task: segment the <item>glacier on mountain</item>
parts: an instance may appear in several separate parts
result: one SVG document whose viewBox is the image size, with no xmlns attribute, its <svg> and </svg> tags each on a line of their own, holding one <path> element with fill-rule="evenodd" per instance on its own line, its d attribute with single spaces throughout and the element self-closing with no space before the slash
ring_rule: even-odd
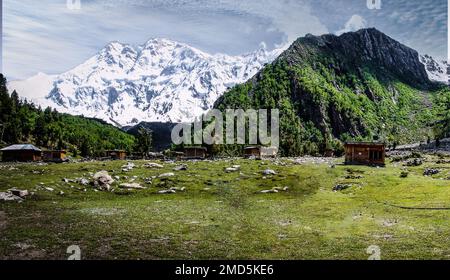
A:
<svg viewBox="0 0 450 280">
<path fill-rule="evenodd" d="M 41 106 L 51 106 L 61 112 L 98 118 L 119 126 L 132 125 L 142 121 L 165 122 L 190 122 L 211 108 L 213 104 L 228 88 L 248 80 L 267 64 L 271 62 L 281 53 L 282 49 L 268 51 L 263 43 L 257 51 L 239 56 L 233 56 L 221 54 L 209 54 L 187 45 L 166 39 L 152 39 L 142 45 L 137 47 L 117 42 L 110 43 L 97 54 L 82 64 L 63 74 L 52 76 L 41 73 L 24 81 L 11 81 L 8 86 L 10 90 L 17 90 L 20 95 Z"/>
</svg>

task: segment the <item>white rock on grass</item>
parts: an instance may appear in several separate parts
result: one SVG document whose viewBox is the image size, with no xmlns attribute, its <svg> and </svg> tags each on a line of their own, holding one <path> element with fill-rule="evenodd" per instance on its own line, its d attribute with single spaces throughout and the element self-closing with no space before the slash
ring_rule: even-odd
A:
<svg viewBox="0 0 450 280">
<path fill-rule="evenodd" d="M 266 194 L 267 193 L 278 193 L 279 191 L 275 189 L 271 189 L 273 190 L 263 190 L 259 192 Z"/>
<path fill-rule="evenodd" d="M 90 185 L 89 184 L 89 180 L 88 180 L 84 178 L 80 178 L 79 180 L 78 178 L 78 183 L 84 186 Z"/>
<path fill-rule="evenodd" d="M 240 171 L 241 166 L 239 165 L 234 165 L 231 167 L 229 167 L 225 169 L 225 172 L 228 173 Z"/>
<path fill-rule="evenodd" d="M 12 194 L 11 192 L 0 192 L 0 201 L 16 201 L 20 202 L 23 201 L 23 198 L 20 197 Z"/>
<path fill-rule="evenodd" d="M 113 183 L 114 183 L 114 179 L 109 175 L 107 171 L 99 171 L 101 172 L 97 172 L 93 177 L 93 184 L 96 188 L 101 190 L 105 190 L 109 191 L 111 187 L 110 185 Z"/>
<path fill-rule="evenodd" d="M 167 190 L 163 190 L 157 192 L 160 194 L 175 194 L 176 192 L 175 190 L 171 189 Z"/>
<path fill-rule="evenodd" d="M 271 169 L 267 169 L 262 172 L 264 175 L 274 175 L 278 174 L 273 170 Z"/>
<path fill-rule="evenodd" d="M 11 189 L 8 191 L 12 194 L 21 198 L 24 198 L 30 195 L 31 194 L 27 191 L 29 190 L 21 190 L 15 189 Z"/>
<path fill-rule="evenodd" d="M 174 171 L 186 171 L 188 168 L 188 166 L 184 164 L 182 165 L 180 165 L 173 168 Z"/>
<path fill-rule="evenodd" d="M 148 168 L 164 168 L 164 166 L 160 164 L 149 162 L 151 163 L 147 163 L 143 165 L 143 167 Z"/>
<path fill-rule="evenodd" d="M 133 169 L 135 166 L 135 164 L 130 162 L 128 162 L 127 165 L 122 166 L 122 171 L 124 172 L 128 172 L 132 170 L 133 170 Z"/>
<path fill-rule="evenodd" d="M 167 178 L 175 176 L 175 174 L 173 173 L 163 173 L 165 174 L 161 174 L 157 177 L 160 178 Z"/>
<path fill-rule="evenodd" d="M 126 189 L 144 189 L 146 188 L 137 183 L 124 183 L 119 185 L 119 188 Z"/>
</svg>

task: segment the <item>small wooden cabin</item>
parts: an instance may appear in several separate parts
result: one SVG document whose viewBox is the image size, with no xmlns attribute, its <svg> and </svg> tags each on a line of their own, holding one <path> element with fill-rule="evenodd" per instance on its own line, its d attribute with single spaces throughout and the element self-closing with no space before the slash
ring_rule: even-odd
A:
<svg viewBox="0 0 450 280">
<path fill-rule="evenodd" d="M 109 151 L 105 151 L 107 157 L 113 160 L 125 160 L 127 155 L 125 150 L 109 150 Z"/>
<path fill-rule="evenodd" d="M 46 151 L 43 151 L 43 160 L 49 162 L 63 162 L 67 160 L 67 152 L 64 150 L 50 150 Z"/>
<path fill-rule="evenodd" d="M 261 156 L 261 152 L 260 147 L 254 146 L 250 147 L 248 147 L 244 148 L 244 150 L 243 154 L 244 158 L 248 158 L 253 157 L 260 158 Z"/>
<path fill-rule="evenodd" d="M 165 159 L 166 157 L 172 159 L 180 160 L 183 159 L 184 155 L 184 153 L 183 152 L 175 151 L 165 151 L 163 155 Z"/>
<path fill-rule="evenodd" d="M 381 143 L 356 142 L 355 142 L 350 143 L 345 143 L 345 164 L 350 165 L 360 165 L 381 166 L 385 166 L 385 158 L 386 154 L 385 150 L 386 148 L 385 144 Z"/>
<path fill-rule="evenodd" d="M 207 150 L 205 147 L 201 147 L 197 146 L 199 147 L 185 147 L 184 150 L 184 158 L 189 159 L 204 159 L 206 158 Z"/>
<path fill-rule="evenodd" d="M 255 157 L 259 159 L 267 157 L 276 157 L 278 154 L 278 148 L 276 147 L 253 146 L 252 146 L 244 148 L 243 157 L 246 158 Z"/>
<path fill-rule="evenodd" d="M 23 162 L 42 161 L 42 151 L 38 148 L 33 145 L 29 144 L 17 144 L 1 149 L 2 155 L 2 161 L 7 162 Z"/>
</svg>

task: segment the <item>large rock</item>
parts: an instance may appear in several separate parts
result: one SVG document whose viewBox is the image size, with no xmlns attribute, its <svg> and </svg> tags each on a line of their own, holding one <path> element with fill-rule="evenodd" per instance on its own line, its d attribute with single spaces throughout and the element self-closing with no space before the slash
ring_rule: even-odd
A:
<svg viewBox="0 0 450 280">
<path fill-rule="evenodd" d="M 111 187 L 110 185 L 113 183 L 114 183 L 114 179 L 109 175 L 107 171 L 101 171 L 94 174 L 92 183 L 96 188 L 101 190 L 105 190 L 109 191 Z"/>
<path fill-rule="evenodd" d="M 9 192 L 14 195 L 24 199 L 25 198 L 28 196 L 29 196 L 29 194 L 28 190 L 22 190 L 14 189 L 10 189 Z"/>
<path fill-rule="evenodd" d="M 10 192 L 0 192 L 0 201 L 16 201 L 20 202 L 23 201 L 23 198 L 20 197 L 15 195 Z"/>
</svg>

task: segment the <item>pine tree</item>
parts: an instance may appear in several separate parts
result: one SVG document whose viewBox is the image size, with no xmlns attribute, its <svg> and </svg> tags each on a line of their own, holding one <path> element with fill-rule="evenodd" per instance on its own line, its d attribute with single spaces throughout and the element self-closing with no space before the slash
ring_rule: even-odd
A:
<svg viewBox="0 0 450 280">
<path fill-rule="evenodd" d="M 152 132 L 149 130 L 143 127 L 142 126 L 139 130 L 139 134 L 137 138 L 136 146 L 136 150 L 140 151 L 141 153 L 148 154 L 152 149 Z"/>
</svg>

